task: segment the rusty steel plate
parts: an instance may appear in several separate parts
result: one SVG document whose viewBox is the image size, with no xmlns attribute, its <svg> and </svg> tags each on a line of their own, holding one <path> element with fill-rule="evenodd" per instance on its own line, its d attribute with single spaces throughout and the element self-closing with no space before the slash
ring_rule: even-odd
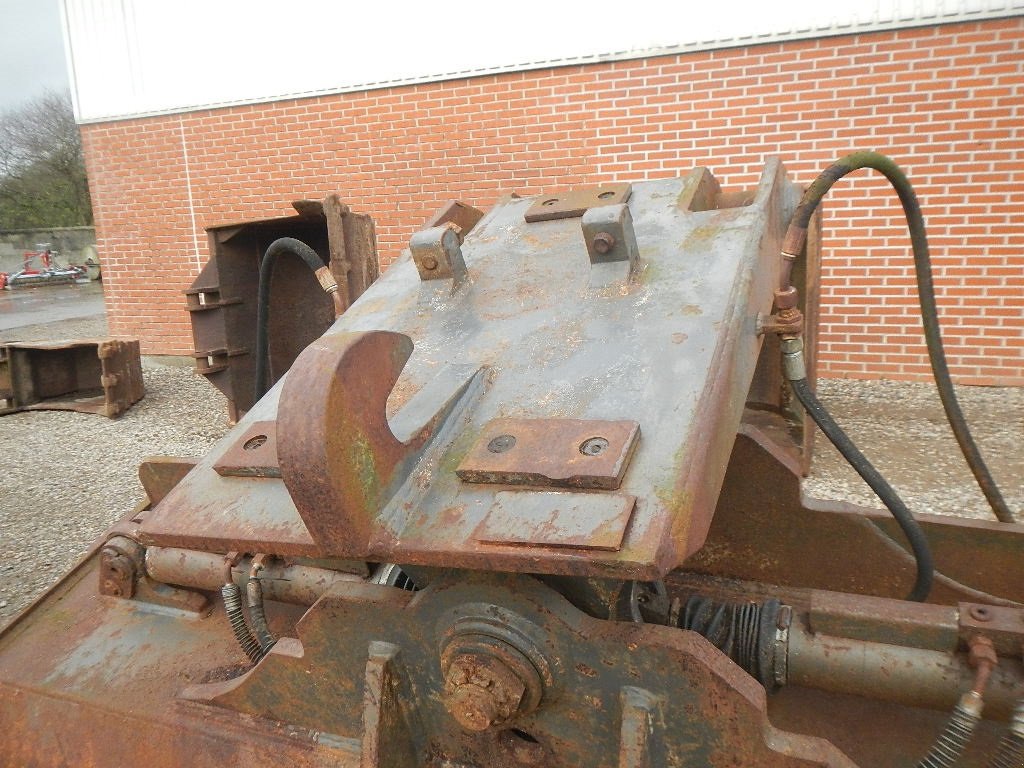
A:
<svg viewBox="0 0 1024 768">
<path fill-rule="evenodd" d="M 161 501 L 198 463 L 198 459 L 164 456 L 156 456 L 145 459 L 138 468 L 139 479 L 150 505 L 155 505 Z"/>
<path fill-rule="evenodd" d="M 273 421 L 261 421 L 252 424 L 220 458 L 214 466 L 214 470 L 222 476 L 257 477 L 282 477 L 278 461 L 276 432 L 277 424 Z"/>
<path fill-rule="evenodd" d="M 489 421 L 476 443 L 457 470 L 457 476 L 465 482 L 588 488 L 615 490 L 620 486 L 640 433 L 638 422 L 565 419 L 524 419 L 506 418 Z"/>
<path fill-rule="evenodd" d="M 631 183 L 619 183 L 588 187 L 582 187 L 541 195 L 525 214 L 525 221 L 533 222 L 580 217 L 589 208 L 607 205 L 622 204 L 629 200 L 632 190 Z"/>
<path fill-rule="evenodd" d="M 604 550 L 619 550 L 637 498 L 627 494 L 515 491 L 504 491 L 496 494 L 494 503 L 476 532 L 476 540 L 489 543 L 567 547 Z"/>
<path fill-rule="evenodd" d="M 248 412 L 232 437 L 220 443 L 141 523 L 139 537 L 147 545 L 393 562 L 415 565 L 656 580 L 694 553 L 705 541 L 762 345 L 750 318 L 770 311 L 777 276 L 774 267 L 785 225 L 801 194 L 776 160 L 768 161 L 749 206 L 694 211 L 678 207 L 687 179 L 661 179 L 633 184 L 629 201 L 641 265 L 637 275 L 612 274 L 589 259 L 578 218 L 528 224 L 523 218 L 537 198 L 503 200 L 472 228 L 461 246 L 471 278 L 458 286 L 422 279 L 409 253 L 399 260 L 321 338 L 309 346 L 282 382 Z M 616 468 L 594 469 L 606 456 L 589 457 L 546 436 L 533 453 L 552 463 L 537 471 L 541 491 L 574 484 L 568 478 L 604 477 L 591 486 L 617 490 L 639 499 L 618 550 L 483 543 L 475 535 L 497 494 L 516 486 L 467 481 L 456 470 L 474 468 L 466 459 L 491 421 L 505 419 L 628 420 L 643 425 L 643 438 L 618 481 Z M 225 477 L 213 469 L 240 436 L 258 422 L 277 420 L 281 479 Z M 510 462 L 500 468 L 529 474 L 538 468 Z M 448 369 L 467 372 L 465 376 L 442 376 Z M 568 467 L 569 457 L 587 468 Z"/>
<path fill-rule="evenodd" d="M 424 230 L 450 223 L 456 225 L 459 242 L 461 244 L 470 230 L 480 221 L 484 213 L 474 207 L 456 200 L 448 200 L 420 229 Z"/>
</svg>

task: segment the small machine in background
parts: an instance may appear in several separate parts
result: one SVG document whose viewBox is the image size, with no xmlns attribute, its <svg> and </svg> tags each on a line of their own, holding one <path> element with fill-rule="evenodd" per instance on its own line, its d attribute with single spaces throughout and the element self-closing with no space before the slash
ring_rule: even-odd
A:
<svg viewBox="0 0 1024 768">
<path fill-rule="evenodd" d="M 11 274 L 0 272 L 0 288 L 12 289 L 48 285 L 58 285 L 81 282 L 86 283 L 99 277 L 98 262 L 97 263 L 96 277 L 92 277 L 86 265 L 74 265 L 63 263 L 56 252 L 49 243 L 36 244 L 36 250 L 23 252 L 23 269 Z"/>
</svg>

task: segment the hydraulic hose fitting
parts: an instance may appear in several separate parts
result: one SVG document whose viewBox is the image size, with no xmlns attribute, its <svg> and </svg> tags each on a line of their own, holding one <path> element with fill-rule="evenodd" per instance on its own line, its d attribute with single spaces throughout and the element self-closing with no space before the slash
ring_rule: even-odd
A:
<svg viewBox="0 0 1024 768">
<path fill-rule="evenodd" d="M 783 247 L 780 254 L 781 260 L 781 267 L 779 283 L 779 292 L 784 293 L 792 288 L 791 278 L 793 265 L 798 258 L 804 246 L 802 239 L 799 246 L 795 248 L 787 243 Z M 805 228 L 802 232 L 806 235 Z"/>
<path fill-rule="evenodd" d="M 233 568 L 240 563 L 244 553 L 233 551 L 224 555 L 224 584 L 230 584 L 234 583 Z"/>
<path fill-rule="evenodd" d="M 339 317 L 344 311 L 337 281 L 327 265 L 315 270 L 315 276 L 321 286 L 326 293 L 331 296 L 334 308 L 335 317 Z"/>
<path fill-rule="evenodd" d="M 998 663 L 998 659 L 992 640 L 982 635 L 974 635 L 969 642 L 969 652 L 968 659 L 970 666 L 976 670 L 972 689 L 980 698 L 984 693 L 991 675 Z"/>
<path fill-rule="evenodd" d="M 332 293 L 337 292 L 338 288 L 337 282 L 327 266 L 323 266 L 316 269 L 314 274 L 322 288 L 327 293 Z"/>
<path fill-rule="evenodd" d="M 980 720 L 984 704 L 982 694 L 974 690 L 971 690 L 961 695 L 957 705 L 976 720 Z"/>
<path fill-rule="evenodd" d="M 809 222 L 814 209 L 808 213 L 806 222 L 794 222 L 790 224 L 786 231 L 781 249 L 781 254 L 784 261 L 784 274 L 788 274 L 788 268 L 785 261 L 794 262 L 803 252 L 805 248 Z M 780 282 L 780 287 L 785 288 L 786 284 Z"/>
<path fill-rule="evenodd" d="M 803 328 L 803 316 L 798 306 L 799 296 L 797 289 L 789 284 L 788 272 L 793 262 L 784 262 L 783 276 L 781 281 L 788 284 L 774 291 L 774 305 L 776 312 L 770 316 L 761 325 L 761 332 L 772 332 L 784 336 L 798 336 L 802 334 Z M 788 255 L 783 253 L 784 258 Z"/>
<path fill-rule="evenodd" d="M 791 382 L 806 379 L 807 375 L 803 351 L 804 347 L 802 338 L 798 336 L 786 336 L 781 339 L 782 364 L 783 372 L 786 379 Z"/>
</svg>

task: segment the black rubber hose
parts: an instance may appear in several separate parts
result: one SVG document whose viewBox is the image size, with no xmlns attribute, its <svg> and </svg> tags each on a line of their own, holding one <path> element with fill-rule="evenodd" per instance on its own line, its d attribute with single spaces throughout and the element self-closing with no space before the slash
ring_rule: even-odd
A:
<svg viewBox="0 0 1024 768">
<path fill-rule="evenodd" d="M 956 764 L 973 735 L 976 726 L 980 719 L 980 710 L 974 711 L 964 707 L 962 703 L 957 703 L 945 727 L 926 756 L 918 763 L 918 768 L 952 768 Z"/>
<path fill-rule="evenodd" d="M 254 665 L 262 658 L 263 654 L 259 645 L 246 624 L 241 601 L 241 592 L 237 584 L 231 583 L 222 585 L 221 592 L 225 606 L 226 613 L 233 633 L 243 651 Z"/>
<path fill-rule="evenodd" d="M 882 501 L 896 520 L 910 544 L 916 563 L 917 573 L 914 586 L 907 599 L 920 602 L 927 599 L 932 585 L 934 566 L 930 548 L 922 530 L 908 508 L 885 479 L 874 467 L 833 419 L 812 391 L 806 378 L 790 381 L 793 392 L 818 426 L 826 436 Z"/>
<path fill-rule="evenodd" d="M 310 246 L 294 238 L 284 237 L 273 241 L 267 249 L 262 260 L 259 273 L 257 315 L 256 350 L 255 402 L 259 401 L 269 388 L 267 382 L 268 372 L 269 342 L 268 335 L 270 284 L 274 265 L 278 256 L 289 253 L 299 256 L 314 273 L 326 266 L 321 258 Z"/>
<path fill-rule="evenodd" d="M 252 630 L 261 649 L 261 657 L 269 652 L 276 642 L 276 639 L 270 631 L 265 614 L 262 587 L 259 578 L 250 578 L 246 586 L 247 602 Z"/>
<path fill-rule="evenodd" d="M 810 219 L 823 197 L 838 180 L 857 169 L 870 168 L 884 175 L 898 194 L 906 218 L 912 246 L 922 322 L 929 358 L 939 395 L 948 421 L 965 459 L 995 515 L 1001 522 L 1014 523 L 1014 518 L 980 453 L 967 424 L 957 398 L 950 376 L 942 339 L 936 304 L 929 248 L 921 209 L 910 182 L 893 160 L 876 152 L 866 151 L 851 154 L 839 160 L 821 173 L 807 189 L 795 211 L 782 250 L 793 258 L 802 251 Z"/>
</svg>

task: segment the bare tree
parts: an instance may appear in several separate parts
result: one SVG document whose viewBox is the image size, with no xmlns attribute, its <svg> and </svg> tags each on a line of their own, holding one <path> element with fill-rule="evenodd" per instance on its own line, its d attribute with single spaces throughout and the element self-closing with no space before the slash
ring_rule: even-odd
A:
<svg viewBox="0 0 1024 768">
<path fill-rule="evenodd" d="M 16 109 L 0 113 L 0 230 L 46 226 L 69 226 L 93 223 L 79 130 L 76 124 L 68 95 L 48 92 Z"/>
</svg>

